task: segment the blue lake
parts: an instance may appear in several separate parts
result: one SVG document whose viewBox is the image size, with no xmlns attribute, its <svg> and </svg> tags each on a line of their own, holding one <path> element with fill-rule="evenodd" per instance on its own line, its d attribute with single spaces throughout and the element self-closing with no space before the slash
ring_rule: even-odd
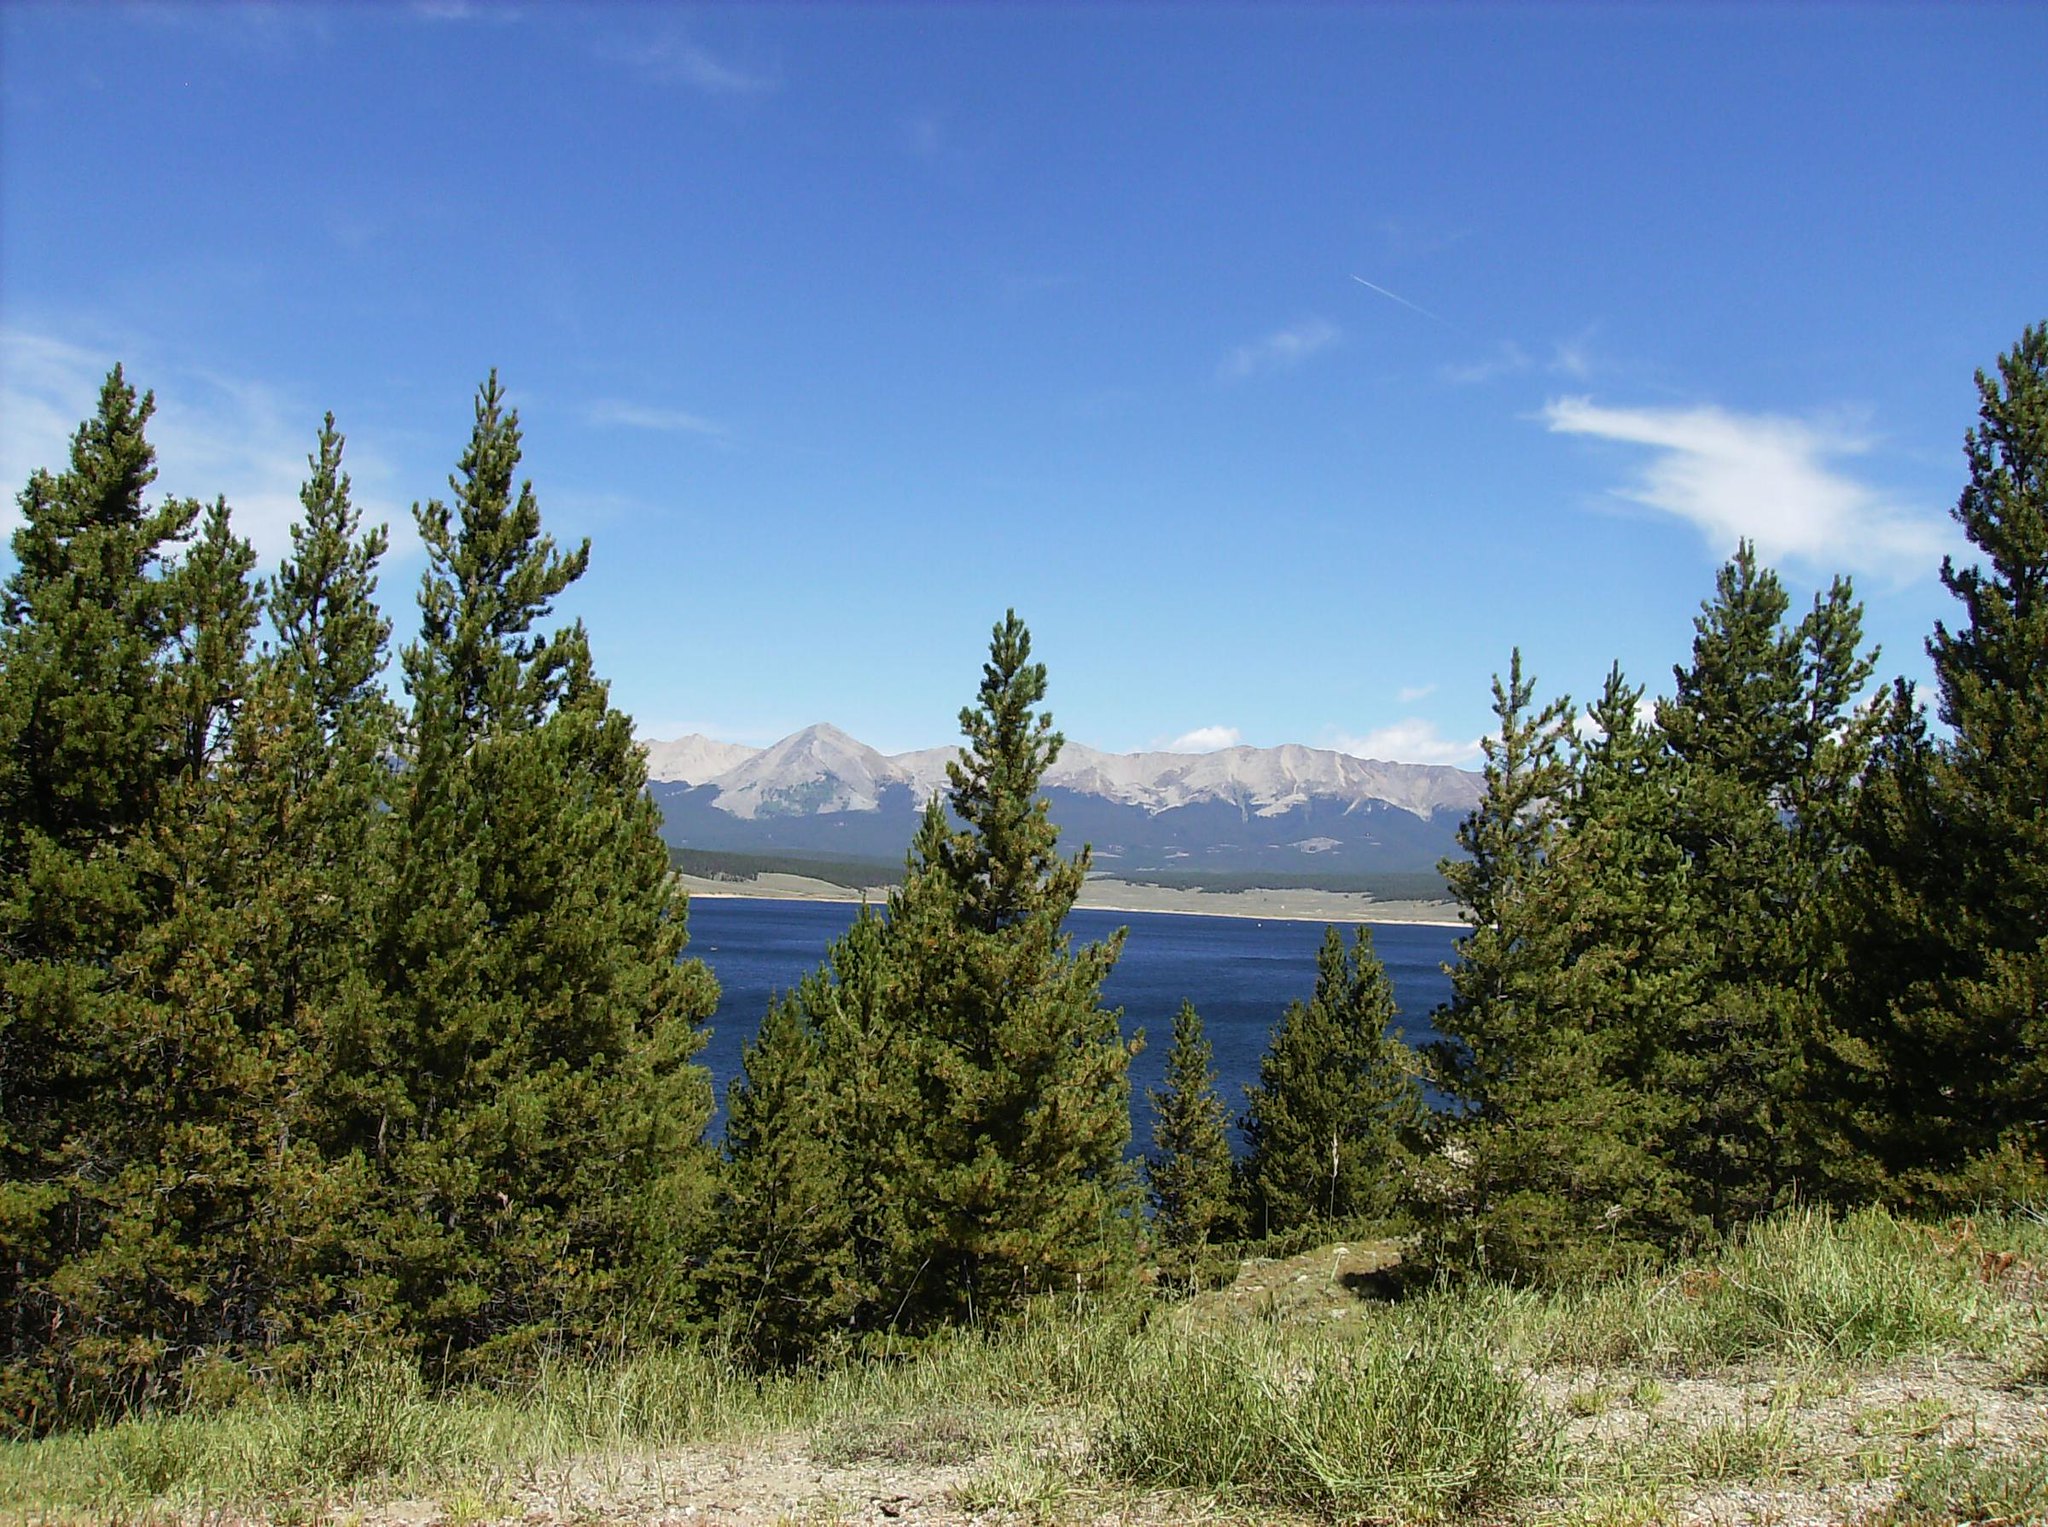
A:
<svg viewBox="0 0 2048 1527">
<path fill-rule="evenodd" d="M 1104 988 L 1105 1005 L 1121 1008 L 1125 1034 L 1144 1031 L 1148 1044 L 1132 1063 L 1134 1143 L 1149 1148 L 1153 1120 L 1145 1089 L 1161 1087 L 1174 1014 L 1184 998 L 1195 1002 L 1214 1050 L 1219 1092 L 1234 1115 L 1243 1107 L 1243 1087 L 1254 1081 L 1271 1032 L 1291 1001 L 1311 996 L 1324 925 L 1305 921 L 1083 910 L 1070 915 L 1067 927 L 1077 943 L 1097 941 L 1122 926 L 1130 929 L 1121 958 Z M 725 1087 L 740 1070 L 741 1046 L 751 1039 L 774 993 L 788 989 L 821 962 L 828 944 L 847 929 L 858 909 L 848 904 L 736 898 L 699 898 L 689 904 L 690 954 L 706 961 L 721 983 L 721 1000 L 710 1040 L 700 1057 L 711 1071 L 722 1110 Z M 1401 1015 L 1396 1028 L 1413 1044 L 1431 1037 L 1428 1015 L 1450 992 L 1442 966 L 1453 958 L 1458 929 L 1400 924 L 1373 924 L 1374 947 L 1390 974 Z"/>
</svg>

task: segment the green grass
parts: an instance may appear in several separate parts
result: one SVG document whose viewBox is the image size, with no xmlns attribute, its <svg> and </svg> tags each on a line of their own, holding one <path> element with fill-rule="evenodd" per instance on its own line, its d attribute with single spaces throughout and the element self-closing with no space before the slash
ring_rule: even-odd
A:
<svg viewBox="0 0 2048 1527">
<path fill-rule="evenodd" d="M 1975 1522 L 2027 1523 L 2048 1520 L 2048 1453 L 2038 1448 L 2028 1453 L 1988 1453 L 1952 1444 L 1937 1449 L 1908 1467 L 1897 1498 L 1879 1520 L 1889 1527 L 1946 1527 L 1950 1523 Z"/>
<path fill-rule="evenodd" d="M 498 1516 L 508 1488 L 572 1459 L 614 1458 L 755 1436 L 788 1438 L 822 1468 L 856 1463 L 960 1471 L 956 1502 L 1043 1520 L 1090 1513 L 1087 1501 L 1169 1488 L 1243 1514 L 1401 1520 L 1540 1512 L 1546 1520 L 1624 1520 L 1718 1483 L 1809 1477 L 1811 1404 L 1844 1399 L 1840 1466 L 1904 1478 L 1897 1523 L 2048 1512 L 2048 1483 L 2023 1451 L 1957 1447 L 1945 1401 L 1853 1403 L 1856 1374 L 1901 1361 L 1981 1359 L 2000 1383 L 2048 1380 L 2048 1329 L 2031 1259 L 2048 1249 L 2048 1227 L 2022 1215 L 1925 1226 L 1884 1216 L 1795 1212 L 1764 1223 L 1717 1254 L 1662 1273 L 1547 1293 L 1483 1284 L 1442 1284 L 1393 1303 L 1358 1303 L 1342 1321 L 1255 1318 L 1198 1301 L 1044 1302 L 998 1331 L 953 1331 L 913 1343 L 885 1341 L 821 1372 L 751 1375 L 712 1345 L 654 1350 L 607 1363 L 550 1362 L 523 1384 L 429 1393 L 406 1366 L 362 1361 L 292 1393 L 275 1391 L 0 1448 L 0 1517 L 41 1521 L 248 1514 L 282 1520 L 399 1494 L 435 1495 L 450 1521 Z M 1771 1397 L 1704 1421 L 1673 1408 L 1701 1375 Z"/>
<path fill-rule="evenodd" d="M 1920 1351 L 1947 1350 L 1982 1353 L 2010 1339 L 2011 1303 L 1981 1277 L 1976 1256 L 1958 1253 L 1925 1228 L 1874 1210 L 1839 1219 L 1819 1210 L 1796 1210 L 1759 1222 L 1718 1254 L 1667 1272 L 1632 1275 L 1584 1287 L 1540 1293 L 1496 1287 L 1478 1287 L 1461 1296 L 1490 1309 L 1497 1328 L 1527 1360 L 1537 1364 L 1647 1364 L 1672 1371 L 1704 1371 L 1744 1362 L 1872 1362 Z"/>
<path fill-rule="evenodd" d="M 1428 1320 L 1388 1322 L 1351 1341 L 1254 1325 L 1192 1338 L 1166 1332 L 1133 1349 L 1096 1443 L 1095 1456 L 1108 1474 L 1134 1483 L 1221 1493 L 1322 1515 L 1402 1519 L 1480 1512 L 1518 1497 L 1549 1477 L 1551 1435 L 1520 1376 L 1497 1365 L 1476 1332 L 1436 1311 Z"/>
</svg>

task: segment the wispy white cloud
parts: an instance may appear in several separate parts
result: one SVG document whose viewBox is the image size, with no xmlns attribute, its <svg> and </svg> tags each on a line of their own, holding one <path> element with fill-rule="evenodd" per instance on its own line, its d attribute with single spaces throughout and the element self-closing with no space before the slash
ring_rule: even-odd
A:
<svg viewBox="0 0 2048 1527">
<path fill-rule="evenodd" d="M 157 392 L 158 409 L 148 428 L 160 471 L 150 497 L 227 498 L 236 531 L 250 540 L 263 564 L 272 564 L 289 546 L 289 529 L 300 513 L 299 494 L 319 425 L 319 411 L 300 407 L 267 385 L 198 368 L 155 368 L 146 359 L 126 369 L 130 384 Z M 53 335 L 10 330 L 0 333 L 0 477 L 9 487 L 0 509 L 0 534 L 11 534 L 21 520 L 13 495 L 37 467 L 60 472 L 68 461 L 70 436 L 95 409 L 101 384 L 117 357 Z M 351 441 L 345 460 L 365 522 L 390 524 L 393 560 L 418 549 L 411 515 L 396 509 L 374 490 L 391 475 L 380 458 Z"/>
<path fill-rule="evenodd" d="M 1161 751 L 1172 752 L 1210 752 L 1236 746 L 1242 741 L 1239 728 L 1220 725 L 1198 727 L 1164 743 Z"/>
<path fill-rule="evenodd" d="M 1427 218 L 1401 215 L 1390 215 L 1379 218 L 1374 225 L 1383 254 L 1391 264 L 1405 265 L 1452 247 L 1470 237 L 1472 230 L 1468 227 L 1452 227 Z"/>
<path fill-rule="evenodd" d="M 1367 760 L 1440 765 L 1466 765 L 1481 757 L 1478 740 L 1446 739 L 1432 721 L 1412 717 L 1402 719 L 1359 736 L 1340 736 L 1335 743 L 1338 750 Z"/>
<path fill-rule="evenodd" d="M 1313 317 L 1231 350 L 1219 365 L 1218 376 L 1227 380 L 1242 379 L 1258 373 L 1291 369 L 1310 357 L 1336 343 L 1341 337 L 1341 331 L 1325 319 Z"/>
<path fill-rule="evenodd" d="M 195 5 L 146 0 L 122 8 L 123 16 L 152 26 L 199 35 L 212 43 L 273 64 L 297 59 L 307 46 L 328 46 L 337 34 L 328 8 L 242 0 L 238 3 Z"/>
<path fill-rule="evenodd" d="M 688 433 L 719 439 L 727 438 L 729 432 L 725 426 L 713 420 L 681 410 L 648 406 L 617 400 L 598 400 L 586 406 L 585 416 L 592 424 L 640 429 L 666 433 Z"/>
<path fill-rule="evenodd" d="M 1555 342 L 1550 347 L 1549 358 L 1539 364 L 1535 356 L 1513 340 L 1504 340 L 1490 353 L 1470 362 L 1446 364 L 1438 368 L 1438 378 L 1451 385 L 1473 385 L 1541 370 L 1548 374 L 1578 381 L 1585 381 L 1596 368 L 1590 344 L 1593 330 L 1589 329 L 1569 339 Z"/>
<path fill-rule="evenodd" d="M 1551 359 L 1546 369 L 1553 374 L 1584 382 L 1591 374 L 1595 364 L 1591 348 L 1592 331 L 1590 329 L 1570 339 L 1553 344 Z"/>
<path fill-rule="evenodd" d="M 1532 364 L 1531 357 L 1514 341 L 1504 341 L 1489 355 L 1471 363 L 1445 365 L 1439 368 L 1439 378 L 1454 385 L 1473 385 L 1528 371 Z"/>
<path fill-rule="evenodd" d="M 524 19 L 525 6 L 505 0 L 414 0 L 409 9 L 416 18 L 434 22 L 482 22 L 496 24 L 514 23 Z"/>
<path fill-rule="evenodd" d="M 720 57 L 686 36 L 672 32 L 636 41 L 613 39 L 601 44 L 597 51 L 600 59 L 626 67 L 658 85 L 681 85 L 711 96 L 746 97 L 768 94 L 779 88 L 779 78 Z"/>
<path fill-rule="evenodd" d="M 1747 537 L 1767 561 L 1797 561 L 1816 571 L 1874 572 L 1903 580 L 1932 574 L 1949 542 L 1943 520 L 1841 472 L 1833 462 L 1868 450 L 1867 440 L 1845 429 L 1787 416 L 1735 414 L 1711 405 L 1685 409 L 1607 408 L 1582 397 L 1552 400 L 1542 414 L 1551 432 L 1589 436 L 1647 448 L 1654 453 L 1634 483 L 1615 491 L 1625 499 L 1675 516 L 1696 526 L 1717 556 Z"/>
<path fill-rule="evenodd" d="M 1401 687 L 1397 692 L 1399 703 L 1409 704 L 1426 697 L 1436 691 L 1438 686 L 1435 682 L 1421 685 Z"/>
</svg>

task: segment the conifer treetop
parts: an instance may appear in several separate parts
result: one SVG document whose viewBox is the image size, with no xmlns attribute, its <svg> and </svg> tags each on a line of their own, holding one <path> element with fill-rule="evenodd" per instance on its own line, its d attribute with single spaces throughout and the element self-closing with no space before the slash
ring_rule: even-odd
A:
<svg viewBox="0 0 2048 1527">
<path fill-rule="evenodd" d="M 2014 719 L 2005 713 L 2019 697 L 2048 693 L 2048 322 L 2028 327 L 2012 350 L 1999 359 L 1997 377 L 1977 372 L 1981 419 L 1964 439 L 1970 478 L 1952 514 L 1990 564 L 1959 567 L 1945 556 L 1941 572 L 1943 583 L 1964 607 L 1968 622 L 1958 631 L 1939 621 L 1927 646 L 1937 671 L 1940 716 L 1957 731 L 1960 747 L 1993 754 Z"/>
<path fill-rule="evenodd" d="M 1046 694 L 1046 667 L 1030 661 L 1030 632 L 1012 608 L 994 628 L 976 705 L 962 709 L 959 721 L 967 744 L 959 761 L 948 764 L 951 805 L 968 830 L 946 836 L 939 857 L 947 872 L 968 898 L 977 923 L 992 931 L 1021 920 L 1050 899 L 1070 902 L 1086 872 L 1087 850 L 1069 864 L 1056 853 L 1057 834 L 1039 785 L 1064 743 L 1048 712 L 1035 710 Z"/>
<path fill-rule="evenodd" d="M 560 554 L 552 537 L 542 533 L 539 509 L 530 479 L 512 491 L 522 446 L 517 410 L 507 410 L 495 368 L 478 392 L 472 437 L 449 480 L 455 507 L 435 499 L 413 511 L 432 564 L 421 585 L 422 637 L 407 659 L 408 677 L 417 687 L 437 668 L 450 686 L 452 706 L 466 729 L 481 729 L 494 722 L 537 723 L 582 665 L 580 626 L 551 638 L 531 634 L 534 625 L 551 611 L 554 598 L 587 571 L 590 544 L 587 538 L 572 553 Z"/>
<path fill-rule="evenodd" d="M 375 607 L 376 567 L 388 548 L 388 531 L 382 524 L 365 530 L 351 496 L 351 482 L 341 465 L 345 442 L 330 411 L 325 417 L 300 495 L 302 518 L 291 527 L 292 554 L 283 560 L 269 590 L 268 609 L 294 684 L 303 688 L 323 727 L 331 730 L 342 711 L 372 699 L 392 625 Z"/>
</svg>

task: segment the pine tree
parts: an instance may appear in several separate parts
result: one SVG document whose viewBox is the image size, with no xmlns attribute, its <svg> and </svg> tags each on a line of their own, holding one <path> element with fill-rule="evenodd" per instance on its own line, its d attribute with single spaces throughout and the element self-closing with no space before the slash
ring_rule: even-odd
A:
<svg viewBox="0 0 2048 1527">
<path fill-rule="evenodd" d="M 702 1070 L 689 1063 L 716 992 L 701 965 L 679 963 L 685 913 L 645 790 L 645 758 L 594 672 L 580 624 L 540 637 L 533 628 L 587 565 L 588 544 L 565 556 L 544 533 L 530 483 L 513 492 L 521 435 L 493 375 L 479 392 L 473 434 L 452 483 L 456 507 L 436 501 L 414 512 L 431 564 L 421 586 L 422 633 L 403 658 L 413 703 L 391 835 L 394 867 L 377 955 L 389 1018 L 370 1047 L 390 1057 L 389 1092 L 364 1096 L 350 1141 L 378 1163 L 390 1185 L 379 1239 L 406 1323 L 430 1355 L 473 1363 L 515 1359 L 538 1340 L 590 1338 L 637 1299 L 669 1307 L 679 1247 L 664 1240 L 709 1222 L 709 1163 L 698 1140 L 711 1108 Z"/>
<path fill-rule="evenodd" d="M 1944 558 L 1942 580 L 1967 617 L 1958 629 L 1939 622 L 1927 647 L 1935 667 L 1939 713 L 1953 737 L 1931 747 L 1910 732 L 1897 749 L 1879 860 L 1897 891 L 1892 918 L 1875 922 L 1883 943 L 1858 953 L 1888 959 L 1893 992 L 1858 1056 L 1886 1102 L 1874 1130 L 1895 1193 L 1917 1200 L 2039 1195 L 2048 1181 L 2048 794 L 2041 781 L 2048 776 L 2048 324 L 2036 324 L 2000 359 L 1996 377 L 1978 373 L 1979 421 L 1964 441 L 1970 478 L 1953 513 L 1982 559 L 1964 567 Z"/>
<path fill-rule="evenodd" d="M 824 965 L 771 1013 L 734 1100 L 723 1247 L 713 1260 L 713 1292 L 770 1358 L 805 1354 L 834 1332 L 924 1330 L 947 1323 L 999 1317 L 1036 1292 L 1108 1286 L 1132 1272 L 1136 1186 L 1126 1163 L 1129 1047 L 1099 997 L 1122 937 L 1075 951 L 1062 927 L 1087 871 L 1088 851 L 1063 859 L 1038 786 L 1062 742 L 1041 710 L 1046 670 L 1031 661 L 1028 631 L 1012 612 L 996 627 L 977 705 L 961 712 L 969 747 L 951 774 L 955 827 L 937 797 L 928 804 L 883 918 L 864 912 L 828 952 Z"/>
<path fill-rule="evenodd" d="M 373 1099 L 393 1086 L 373 957 L 376 924 L 385 909 L 388 856 L 381 833 L 391 825 L 392 774 L 400 718 L 383 687 L 391 625 L 376 605 L 377 568 L 390 543 L 384 526 L 364 527 L 342 464 L 344 442 L 330 413 L 324 420 L 301 492 L 301 518 L 291 529 L 292 551 L 269 584 L 267 606 L 276 646 L 266 654 L 238 733 L 237 769 L 257 797 L 258 828 L 272 844 L 275 879 L 265 897 L 279 912 L 269 957 L 276 1025 L 324 1057 L 317 1084 L 320 1140 L 337 1155 L 350 1148 L 349 1121 L 377 1108 Z"/>
<path fill-rule="evenodd" d="M 1406 1197 L 1407 1167 L 1419 1145 L 1428 1114 L 1417 1081 L 1418 1059 L 1390 1029 L 1397 1015 L 1391 983 L 1375 955 L 1369 930 L 1361 925 L 1348 952 L 1336 927 L 1329 928 L 1318 955 L 1316 987 L 1310 1001 L 1291 1004 L 1261 1061 L 1259 1082 L 1246 1088 L 1244 1193 L 1246 1227 L 1257 1234 L 1272 1234 L 1312 1223 L 1388 1214 Z"/>
<path fill-rule="evenodd" d="M 188 1354 L 231 1358 L 262 1339 L 237 1321 L 236 1274 L 247 1271 L 248 1229 L 264 1196 L 265 1152 L 254 1138 L 269 1114 L 269 1043 L 251 1014 L 249 973 L 236 934 L 264 914 L 242 872 L 265 848 L 235 821 L 223 764 L 250 672 L 248 652 L 258 607 L 250 576 L 255 554 L 232 530 L 225 503 L 215 501 L 184 558 L 167 572 L 174 623 L 165 673 L 171 769 L 155 818 L 140 828 L 131 849 L 132 861 L 151 890 L 150 911 L 119 967 L 123 997 L 104 1039 L 111 1072 L 99 1097 L 112 1133 L 96 1151 L 103 1170 L 80 1194 L 102 1230 L 95 1245 L 80 1248 L 64 1272 L 83 1333 L 72 1348 L 78 1374 L 128 1404 L 175 1392 Z"/>
<path fill-rule="evenodd" d="M 184 1321 L 171 1348 L 207 1354 L 206 1370 L 179 1379 L 219 1390 L 226 1367 L 289 1377 L 380 1337 L 390 1322 L 378 1281 L 362 1277 L 358 1233 L 371 1190 L 365 1161 L 337 1148 L 355 1086 L 343 1038 L 374 1026 L 375 1001 L 367 966 L 377 881 L 373 834 L 382 813 L 393 712 L 378 683 L 389 626 L 372 603 L 384 531 L 363 531 L 340 466 L 342 441 L 328 416 L 309 464 L 292 550 L 266 591 L 277 646 L 246 659 L 255 608 L 247 546 L 229 547 L 213 517 L 179 572 L 188 585 L 187 769 L 171 827 L 156 834 L 157 855 L 175 892 L 167 914 L 146 939 L 138 961 L 165 1026 L 184 1031 L 179 1096 L 152 1112 L 179 1120 L 165 1140 L 155 1201 L 174 1210 L 175 1229 L 149 1259 L 152 1285 L 184 1282 L 171 1313 Z"/>
<path fill-rule="evenodd" d="M 1216 1091 L 1211 1047 L 1194 1005 L 1184 1001 L 1175 1017 L 1171 1047 L 1166 1060 L 1165 1088 L 1149 1093 L 1155 1116 L 1153 1153 L 1144 1164 L 1156 1240 L 1170 1252 L 1186 1258 L 1207 1244 L 1230 1223 L 1234 1167 L 1228 1137 L 1228 1113 Z"/>
<path fill-rule="evenodd" d="M 924 1012 L 905 1001 L 903 973 L 913 944 L 929 952 L 950 936 L 951 921 L 932 915 L 944 888 L 927 878 L 913 902 L 892 892 L 888 921 L 864 906 L 849 930 L 829 947 L 822 966 L 773 1008 L 731 1098 L 719 1245 L 702 1288 L 714 1318 L 735 1329 L 756 1358 L 775 1363 L 808 1357 L 840 1334 L 896 1327 L 925 1278 L 928 1249 L 908 1228 L 909 1139 L 924 1121 L 916 1067 L 927 1059 Z"/>
<path fill-rule="evenodd" d="M 1450 969 L 1451 999 L 1432 1019 L 1443 1040 L 1431 1048 L 1430 1059 L 1437 1083 L 1474 1119 L 1498 1110 L 1501 1092 L 1510 1082 L 1518 1058 L 1543 1033 L 1530 1008 L 1560 965 L 1559 956 L 1539 943 L 1547 928 L 1543 914 L 1532 915 L 1529 892 L 1560 831 L 1556 813 L 1571 781 L 1565 754 L 1571 714 L 1570 701 L 1559 698 L 1532 712 L 1534 682 L 1523 674 L 1521 653 L 1515 649 L 1505 685 L 1497 676 L 1492 687 L 1499 732 L 1484 740 L 1484 795 L 1456 835 L 1465 857 L 1446 859 L 1439 868 L 1472 927 L 1459 941 L 1457 963 Z"/>
<path fill-rule="evenodd" d="M 181 767 L 175 647 L 182 628 L 181 587 L 165 556 L 190 530 L 200 510 L 192 501 L 143 502 L 156 467 L 145 433 L 154 399 L 136 394 L 117 367 L 102 387 L 95 415 L 75 433 L 64 473 L 35 472 L 18 500 L 24 522 L 12 541 L 18 565 L 6 585 L 0 622 L 0 1305 L 8 1312 L 2 1412 L 32 1429 L 90 1409 L 122 1382 L 117 1355 L 78 1351 L 93 1333 L 82 1307 L 98 1305 L 98 1291 L 60 1275 L 80 1258 L 100 1254 L 129 1150 L 122 1098 L 136 1013 L 127 962 L 164 901 L 164 888 L 143 863 L 143 844 Z"/>
<path fill-rule="evenodd" d="M 1529 886 L 1529 916 L 1546 925 L 1541 942 L 1557 960 L 1556 977 L 1537 1004 L 1506 1094 L 1495 1095 L 1502 1130 L 1482 1126 L 1485 1172 L 1493 1192 L 1483 1233 L 1490 1267 L 1514 1276 L 1552 1280 L 1605 1274 L 1673 1249 L 1695 1228 L 1667 1155 L 1670 1132 L 1681 1111 L 1663 1073 L 1670 1036 L 1698 996 L 1688 867 L 1668 837 L 1671 765 L 1638 715 L 1644 691 L 1627 683 L 1617 665 L 1587 715 L 1588 729 L 1574 739 L 1570 786 L 1559 803 L 1559 834 Z"/>
<path fill-rule="evenodd" d="M 1936 1196 L 1960 1162 L 1956 1087 L 1982 1057 L 1966 1060 L 1955 1016 L 1937 995 L 1949 936 L 1944 906 L 1949 839 L 1938 823 L 1932 784 L 1934 748 L 1914 686 L 1899 678 L 1883 698 L 1867 773 L 1856 790 L 1847 829 L 1852 854 L 1843 876 L 1844 891 L 1825 906 L 1829 940 L 1842 955 L 1807 1043 L 1799 1120 L 1817 1166 L 1815 1193 L 1845 1205 L 1887 1199 L 1910 1204 Z"/>
<path fill-rule="evenodd" d="M 728 1159 L 720 1190 L 721 1244 L 711 1263 L 710 1276 L 739 1349 L 760 1363 L 780 1366 L 809 1358 L 831 1332 L 844 1330 L 860 1306 L 847 1154 L 841 1147 L 820 1041 L 808 1015 L 831 1004 L 824 970 L 809 975 L 801 989 L 775 1001 L 755 1038 L 743 1051 L 743 1073 L 729 1088 L 725 1147 Z"/>
<path fill-rule="evenodd" d="M 1443 1039 L 1431 1052 L 1437 1075 L 1455 1103 L 1444 1121 L 1446 1175 L 1427 1237 L 1437 1260 L 1518 1279 L 1549 1280 L 1611 1270 L 1669 1244 L 1677 1232 L 1669 1175 L 1658 1154 L 1665 1121 L 1654 1076 L 1670 1014 L 1691 998 L 1682 967 L 1690 946 L 1672 947 L 1672 929 L 1684 927 L 1683 869 L 1664 845 L 1666 787 L 1656 748 L 1635 715 L 1642 694 L 1613 670 L 1589 716 L 1593 734 L 1568 745 L 1570 706 L 1561 699 L 1532 712 L 1534 690 L 1515 655 L 1507 682 L 1494 684 L 1499 734 L 1486 741 L 1486 794 L 1459 834 L 1470 858 L 1442 866 L 1474 924 L 1451 971 L 1452 998 L 1434 1017 Z"/>
<path fill-rule="evenodd" d="M 1129 1137 L 1128 1047 L 1099 992 L 1121 949 L 1122 935 L 1075 951 L 1062 927 L 1089 869 L 1088 851 L 1063 859 L 1039 788 L 1063 741 L 1040 706 L 1047 688 L 1044 665 L 1031 662 L 1029 632 L 1012 610 L 995 628 L 976 705 L 960 713 L 967 748 L 949 770 L 951 803 L 962 825 L 949 827 L 935 800 L 913 845 L 908 876 L 889 906 L 890 976 L 907 1028 L 901 1039 L 919 1100 L 903 1146 L 899 1256 L 887 1285 L 908 1325 L 1000 1313 L 1036 1292 L 1099 1286 L 1128 1275 L 1134 1241 L 1134 1184 L 1123 1154 Z"/>
<path fill-rule="evenodd" d="M 1716 591 L 1696 619 L 1692 663 L 1676 669 L 1677 695 L 1657 705 L 1657 722 L 1676 767 L 1672 838 L 1689 864 L 1701 983 L 1699 998 L 1671 1038 L 1667 1085 L 1689 1105 L 1672 1141 L 1674 1163 L 1689 1180 L 1695 1211 L 1723 1229 L 1775 1207 L 1819 1167 L 1797 1121 L 1804 1059 L 1819 1018 L 1819 991 L 1837 965 L 1826 937 L 1826 908 L 1845 867 L 1848 793 L 1866 767 L 1875 717 L 1852 709 L 1874 663 L 1860 652 L 1860 611 L 1846 582 L 1838 579 L 1795 627 L 1785 623 L 1789 600 L 1746 542 L 1717 575 Z"/>
</svg>

